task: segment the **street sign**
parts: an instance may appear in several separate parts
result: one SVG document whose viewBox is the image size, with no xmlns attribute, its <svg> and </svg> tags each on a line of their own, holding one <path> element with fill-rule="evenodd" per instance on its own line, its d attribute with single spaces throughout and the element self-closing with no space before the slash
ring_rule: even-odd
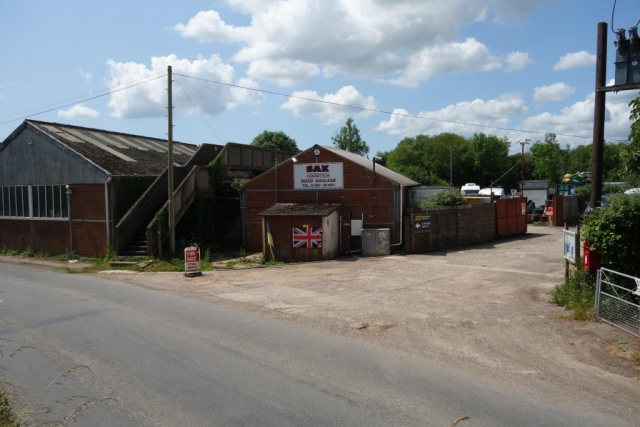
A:
<svg viewBox="0 0 640 427">
<path fill-rule="evenodd" d="M 413 220 L 414 223 L 413 226 L 415 228 L 416 232 L 427 232 L 431 231 L 431 216 L 429 215 L 414 215 Z"/>
<path fill-rule="evenodd" d="M 197 247 L 188 247 L 184 249 L 185 271 L 185 276 L 193 276 L 201 274 L 200 267 L 200 249 Z"/>
<path fill-rule="evenodd" d="M 576 264 L 579 254 L 577 237 L 576 233 L 568 230 L 563 230 L 564 243 L 563 246 L 563 255 L 566 260 L 574 264 Z"/>
</svg>

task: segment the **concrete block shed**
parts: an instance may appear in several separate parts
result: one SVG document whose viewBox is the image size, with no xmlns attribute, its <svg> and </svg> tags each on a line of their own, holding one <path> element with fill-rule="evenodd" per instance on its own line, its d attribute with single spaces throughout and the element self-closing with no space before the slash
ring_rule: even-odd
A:
<svg viewBox="0 0 640 427">
<path fill-rule="evenodd" d="M 277 203 L 262 213 L 263 221 L 263 252 L 268 260 L 289 261 L 313 261 L 330 259 L 338 255 L 339 235 L 339 222 L 338 209 L 340 205 L 331 203 L 323 204 Z M 269 234 L 270 233 L 274 245 L 273 250 L 269 246 Z"/>
<path fill-rule="evenodd" d="M 324 205 L 337 203 L 339 254 L 361 249 L 360 228 L 389 228 L 392 248 L 402 246 L 403 213 L 408 205 L 408 189 L 419 184 L 362 156 L 332 147 L 315 145 L 281 163 L 258 176 L 244 186 L 242 196 L 244 230 L 243 246 L 252 251 L 267 249 L 264 245 L 263 213 L 276 204 L 286 203 Z M 356 227 L 352 229 L 352 220 L 363 220 Z"/>
</svg>

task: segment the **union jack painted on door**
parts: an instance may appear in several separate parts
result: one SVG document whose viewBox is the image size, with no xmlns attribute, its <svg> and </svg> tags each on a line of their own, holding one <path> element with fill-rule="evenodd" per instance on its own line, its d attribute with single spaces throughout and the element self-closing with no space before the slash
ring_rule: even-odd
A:
<svg viewBox="0 0 640 427">
<path fill-rule="evenodd" d="M 303 228 L 293 228 L 293 247 L 306 249 L 313 248 L 322 248 L 323 227 L 305 227 Z"/>
</svg>

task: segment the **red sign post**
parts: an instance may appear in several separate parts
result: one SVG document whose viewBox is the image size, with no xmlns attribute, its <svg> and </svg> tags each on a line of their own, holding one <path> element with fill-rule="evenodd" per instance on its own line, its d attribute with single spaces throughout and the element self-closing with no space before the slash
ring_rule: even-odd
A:
<svg viewBox="0 0 640 427">
<path fill-rule="evenodd" d="M 200 249 L 197 247 L 188 247 L 184 249 L 185 271 L 185 276 L 196 276 L 201 275 L 200 264 Z"/>
</svg>

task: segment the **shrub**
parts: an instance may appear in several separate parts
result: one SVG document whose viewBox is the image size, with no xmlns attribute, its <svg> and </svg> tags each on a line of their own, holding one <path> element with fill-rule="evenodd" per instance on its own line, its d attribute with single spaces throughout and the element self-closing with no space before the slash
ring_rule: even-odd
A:
<svg viewBox="0 0 640 427">
<path fill-rule="evenodd" d="M 466 199 L 458 192 L 448 191 L 444 191 L 424 199 L 420 206 L 423 208 L 432 208 L 438 206 L 450 206 L 461 205 L 466 203 Z"/>
<path fill-rule="evenodd" d="M 605 207 L 591 211 L 584 216 L 581 235 L 582 240 L 590 243 L 592 249 L 601 253 L 603 266 L 638 277 L 640 273 L 640 230 L 640 193 L 631 195 L 613 196 Z"/>
<path fill-rule="evenodd" d="M 593 318 L 595 314 L 595 281 L 588 271 L 583 268 L 581 263 L 577 263 L 576 268 L 576 273 L 572 276 L 566 277 L 564 282 L 553 288 L 551 292 L 553 302 L 572 311 L 571 317 L 576 320 L 587 320 Z"/>
</svg>

